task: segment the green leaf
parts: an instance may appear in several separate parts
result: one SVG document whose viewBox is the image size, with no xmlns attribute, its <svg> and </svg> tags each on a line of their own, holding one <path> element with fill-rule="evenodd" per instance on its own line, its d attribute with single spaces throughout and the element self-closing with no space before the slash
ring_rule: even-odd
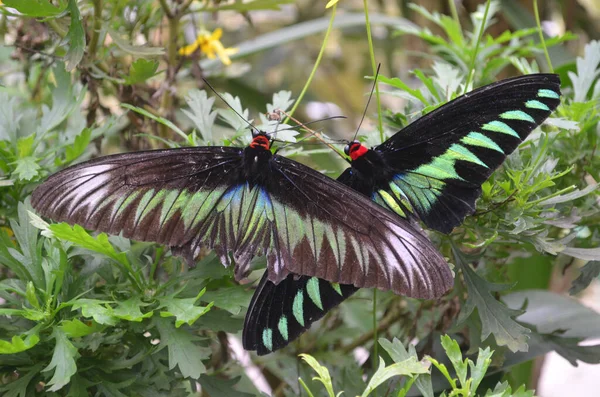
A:
<svg viewBox="0 0 600 397">
<path fill-rule="evenodd" d="M 104 255 L 111 258 L 120 263 L 130 265 L 125 253 L 121 252 L 117 253 L 115 249 L 110 243 L 106 234 L 102 233 L 95 238 L 89 235 L 81 226 L 77 225 L 71 226 L 66 223 L 59 223 L 57 224 L 51 224 L 49 228 L 55 237 L 64 240 L 72 242 L 79 246 Z"/>
<path fill-rule="evenodd" d="M 12 354 L 21 352 L 30 349 L 38 343 L 40 339 L 36 331 L 35 333 L 26 334 L 22 335 L 14 335 L 11 341 L 0 340 L 0 354 Z"/>
<path fill-rule="evenodd" d="M 443 335 L 441 338 L 441 344 L 445 351 L 447 356 L 450 360 L 454 368 L 461 386 L 466 386 L 467 379 L 468 365 L 467 359 L 463 360 L 462 353 L 458 344 L 458 343 L 447 335 Z"/>
<path fill-rule="evenodd" d="M 389 379 L 396 376 L 408 376 L 412 377 L 416 375 L 429 373 L 426 365 L 413 357 L 410 358 L 401 362 L 395 363 L 386 367 L 382 358 L 380 357 L 379 367 L 369 382 L 362 396 L 363 397 L 367 396 L 380 385 Z"/>
<path fill-rule="evenodd" d="M 533 333 L 531 337 L 533 341 L 547 346 L 567 360 L 572 365 L 576 367 L 578 366 L 577 360 L 592 364 L 596 364 L 600 363 L 600 345 L 580 345 L 581 338 L 566 338 L 561 336 L 559 332 L 555 334 L 543 334 Z"/>
<path fill-rule="evenodd" d="M 31 134 L 28 136 L 19 138 L 17 142 L 17 157 L 20 158 L 29 156 L 33 155 L 34 151 L 35 134 Z"/>
<path fill-rule="evenodd" d="M 315 358 L 308 354 L 300 354 L 299 356 L 319 375 L 312 380 L 316 380 L 322 383 L 327 391 L 329 397 L 336 397 L 334 392 L 332 383 L 329 371 L 326 367 L 321 365 Z"/>
<path fill-rule="evenodd" d="M 211 397 L 251 397 L 255 395 L 237 391 L 232 387 L 239 381 L 240 377 L 237 377 L 229 380 L 220 378 L 216 376 L 212 376 L 202 375 L 199 380 L 200 386 L 201 384 L 203 390 Z"/>
<path fill-rule="evenodd" d="M 488 346 L 485 350 L 479 349 L 479 352 L 476 364 L 469 360 L 468 361 L 471 372 L 471 384 L 470 386 L 471 390 L 476 391 L 484 377 L 491 363 L 491 359 L 493 352 Z"/>
<path fill-rule="evenodd" d="M 40 167 L 38 163 L 36 158 L 32 156 L 28 156 L 21 158 L 17 159 L 16 163 L 17 165 L 13 174 L 16 175 L 19 180 L 24 181 L 28 181 L 34 178 L 38 175 Z"/>
<path fill-rule="evenodd" d="M 212 7 L 202 8 L 201 11 L 210 12 L 222 11 L 227 10 L 231 10 L 239 12 L 244 12 L 256 10 L 279 10 L 282 4 L 287 4 L 294 3 L 294 0 L 255 0 L 250 2 L 240 3 L 242 2 L 237 3 L 222 5 L 216 7 Z"/>
<path fill-rule="evenodd" d="M 134 297 L 124 301 L 118 302 L 117 306 L 113 310 L 112 315 L 120 319 L 130 321 L 137 322 L 141 322 L 143 319 L 151 317 L 153 314 L 153 310 L 146 313 L 142 313 L 141 307 L 149 305 L 141 301 L 140 297 Z"/>
<path fill-rule="evenodd" d="M 196 338 L 183 328 L 176 328 L 166 319 L 153 317 L 153 321 L 159 331 L 161 343 L 167 345 L 169 360 L 169 369 L 173 369 L 177 366 L 184 378 L 198 379 L 207 370 L 201 360 L 209 358 L 209 351 L 200 347 L 193 342 Z"/>
<path fill-rule="evenodd" d="M 52 335 L 56 342 L 50 364 L 41 371 L 46 372 L 54 370 L 54 374 L 46 386 L 52 386 L 47 390 L 52 391 L 57 391 L 69 383 L 71 377 L 76 373 L 77 369 L 76 360 L 79 356 L 78 351 L 61 329 L 57 327 L 53 331 Z"/>
<path fill-rule="evenodd" d="M 140 58 L 133 62 L 131 66 L 129 74 L 125 79 L 125 83 L 129 85 L 133 85 L 138 83 L 143 82 L 152 77 L 155 76 L 159 65 L 157 61 Z"/>
<path fill-rule="evenodd" d="M 523 385 L 513 393 L 512 388 L 508 382 L 506 381 L 497 384 L 493 391 L 489 390 L 486 392 L 485 397 L 534 397 L 534 391 L 527 391 Z"/>
<path fill-rule="evenodd" d="M 99 324 L 109 325 L 113 326 L 117 324 L 118 320 L 114 314 L 112 308 L 106 305 L 106 301 L 90 299 L 77 299 L 72 305 L 72 310 L 76 310 L 80 309 L 83 316 L 88 318 L 92 318 Z"/>
<path fill-rule="evenodd" d="M 590 261 L 584 266 L 580 270 L 580 275 L 573 282 L 569 292 L 570 295 L 574 295 L 577 294 L 589 286 L 592 281 L 597 278 L 600 274 L 600 261 Z"/>
<path fill-rule="evenodd" d="M 476 307 L 482 323 L 482 328 L 481 337 L 483 341 L 493 334 L 497 344 L 501 346 L 507 346 L 512 352 L 521 351 L 527 351 L 528 347 L 527 342 L 528 335 L 531 331 L 518 323 L 512 318 L 522 313 L 520 310 L 511 310 L 493 297 L 492 293 L 498 291 L 505 289 L 505 286 L 490 283 L 483 279 L 474 271 L 471 268 L 458 250 L 453 250 L 455 254 L 456 264 L 462 271 L 468 292 L 468 297 L 457 319 L 457 324 L 461 324 L 464 321 L 473 313 Z"/>
<path fill-rule="evenodd" d="M 203 329 L 207 329 L 215 331 L 221 331 L 229 333 L 236 333 L 243 329 L 243 318 L 235 317 L 231 315 L 228 311 L 216 308 L 203 315 L 202 326 Z"/>
<path fill-rule="evenodd" d="M 65 57 L 66 70 L 69 72 L 73 71 L 81 61 L 84 54 L 86 43 L 85 31 L 83 27 L 82 20 L 77 4 L 77 0 L 69 0 L 68 8 L 69 8 L 71 19 L 70 26 L 66 37 L 69 42 L 69 49 Z"/>
<path fill-rule="evenodd" d="M 379 341 L 380 345 L 386 350 L 394 362 L 401 362 L 413 357 L 418 360 L 418 357 L 414 345 L 409 345 L 409 350 L 407 351 L 401 341 L 396 338 L 394 338 L 392 342 L 382 338 Z M 421 393 L 423 397 L 434 397 L 433 387 L 430 374 L 421 374 L 416 378 L 415 384 Z"/>
<path fill-rule="evenodd" d="M 208 306 L 195 306 L 195 302 L 203 295 L 206 289 L 202 289 L 196 297 L 192 298 L 177 298 L 173 295 L 159 298 L 160 304 L 159 308 L 166 308 L 167 310 L 160 312 L 161 317 L 168 317 L 173 316 L 177 318 L 175 323 L 177 329 L 178 328 L 185 323 L 191 325 L 201 316 L 207 313 L 213 305 L 211 302 Z"/>
<path fill-rule="evenodd" d="M 92 134 L 92 130 L 89 128 L 84 128 L 80 134 L 76 136 L 73 144 L 66 147 L 65 152 L 65 160 L 60 164 L 66 164 L 71 162 L 83 155 L 87 148 L 91 140 Z"/>
<path fill-rule="evenodd" d="M 27 368 L 19 368 L 19 378 L 7 384 L 0 387 L 0 394 L 4 397 L 28 397 L 27 390 L 32 380 L 37 376 L 38 376 L 40 371 L 43 366 L 43 363 L 36 363 L 33 367 Z"/>
<path fill-rule="evenodd" d="M 598 85 L 598 77 L 600 74 L 600 41 L 591 41 L 584 48 L 584 57 L 578 57 L 576 62 L 577 66 L 577 74 L 570 72 L 567 72 L 573 84 L 574 96 L 574 102 L 586 102 L 590 90 L 594 83 Z"/>
<path fill-rule="evenodd" d="M 49 17 L 56 16 L 65 11 L 68 2 L 64 0 L 58 0 L 58 6 L 53 5 L 49 0 L 6 0 L 2 3 L 8 7 L 14 8 L 25 16 L 34 17 Z"/>
<path fill-rule="evenodd" d="M 107 31 L 113 40 L 114 43 L 122 50 L 132 55 L 139 57 L 145 57 L 160 56 L 164 55 L 164 49 L 160 47 L 133 46 L 121 37 L 119 33 L 109 28 Z"/>
<path fill-rule="evenodd" d="M 208 291 L 202 296 L 202 301 L 207 302 L 214 302 L 215 306 L 226 310 L 235 315 L 239 314 L 243 308 L 247 307 L 253 292 L 245 290 L 237 286 L 235 287 L 228 287 L 220 288 L 216 290 Z"/>
<path fill-rule="evenodd" d="M 41 307 L 38 300 L 33 282 L 29 281 L 27 284 L 26 291 L 26 298 L 28 302 L 29 302 L 31 306 L 39 310 Z"/>
<path fill-rule="evenodd" d="M 213 111 L 213 107 L 215 99 L 214 97 L 209 98 L 205 90 L 191 90 L 185 98 L 186 102 L 190 109 L 191 110 L 182 109 L 183 113 L 193 122 L 205 142 L 213 142 L 213 137 L 212 132 L 217 113 L 216 111 Z"/>
<path fill-rule="evenodd" d="M 82 337 L 90 334 L 96 332 L 100 331 L 104 328 L 100 326 L 97 322 L 92 322 L 88 325 L 76 318 L 72 320 L 62 320 L 59 327 L 67 336 L 71 338 Z"/>
</svg>

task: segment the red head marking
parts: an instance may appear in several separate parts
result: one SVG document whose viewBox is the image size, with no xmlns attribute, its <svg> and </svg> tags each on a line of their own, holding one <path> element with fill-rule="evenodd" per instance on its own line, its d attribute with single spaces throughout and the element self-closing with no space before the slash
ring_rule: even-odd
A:
<svg viewBox="0 0 600 397">
<path fill-rule="evenodd" d="M 356 160 L 361 157 L 367 153 L 369 149 L 368 149 L 359 142 L 355 141 L 348 145 L 348 153 L 352 160 Z"/>
<path fill-rule="evenodd" d="M 270 146 L 270 142 L 266 135 L 258 135 L 253 138 L 253 139 L 249 146 L 252 148 L 256 149 L 261 148 L 267 150 L 269 150 Z"/>
</svg>

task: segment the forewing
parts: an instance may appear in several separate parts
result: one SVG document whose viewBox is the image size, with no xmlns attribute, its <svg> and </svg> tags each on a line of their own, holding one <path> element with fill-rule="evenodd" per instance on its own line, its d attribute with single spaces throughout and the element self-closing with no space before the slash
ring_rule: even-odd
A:
<svg viewBox="0 0 600 397">
<path fill-rule="evenodd" d="M 357 287 L 375 287 L 411 297 L 430 298 L 441 296 L 451 287 L 453 278 L 445 260 L 428 239 L 406 222 L 345 185 L 335 181 L 306 166 L 279 156 L 274 156 L 272 167 L 278 189 L 270 189 L 272 227 L 277 237 L 273 242 L 268 253 L 269 279 L 277 284 L 290 273 L 321 278 L 334 283 L 351 284 Z"/>
<path fill-rule="evenodd" d="M 391 198 L 398 202 L 409 201 L 413 209 L 428 227 L 447 233 L 462 222 L 464 217 L 474 212 L 475 202 L 480 195 L 480 186 L 516 147 L 528 136 L 530 132 L 544 121 L 560 103 L 560 80 L 556 74 L 533 74 L 505 80 L 480 88 L 458 98 L 420 118 L 374 149 L 383 155 L 386 163 L 394 170 L 388 189 L 383 189 L 383 195 L 379 201 L 383 204 Z"/>
<path fill-rule="evenodd" d="M 284 347 L 303 333 L 316 321 L 322 318 L 327 312 L 357 291 L 354 286 L 336 284 L 314 277 L 289 275 L 277 285 L 268 280 L 267 273 L 265 272 L 254 294 L 246 316 L 243 333 L 243 345 L 246 350 L 256 350 L 259 355 L 267 354 L 280 349 Z"/>
<path fill-rule="evenodd" d="M 224 210 L 230 202 L 239 191 L 242 160 L 242 149 L 225 147 L 199 147 L 128 153 L 103 157 L 70 167 L 51 176 L 33 192 L 32 205 L 39 213 L 54 220 L 79 224 L 88 229 L 116 234 L 122 233 L 126 237 L 143 241 L 153 241 L 173 247 L 189 247 L 191 241 L 200 241 L 210 248 L 215 248 L 227 260 L 225 253 L 235 246 L 237 230 L 225 230 L 225 226 L 232 228 L 232 223 L 223 221 L 232 215 Z M 181 250 L 192 264 L 197 254 L 188 249 Z M 200 249 L 200 243 L 193 248 Z"/>
</svg>

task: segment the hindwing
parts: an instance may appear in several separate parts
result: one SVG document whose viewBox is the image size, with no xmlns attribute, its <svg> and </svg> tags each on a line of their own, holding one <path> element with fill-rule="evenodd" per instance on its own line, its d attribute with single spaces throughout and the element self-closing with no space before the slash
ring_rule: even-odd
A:
<svg viewBox="0 0 600 397">
<path fill-rule="evenodd" d="M 387 186 L 382 186 L 374 195 L 380 203 L 394 210 L 381 195 L 386 194 L 398 202 L 410 202 L 411 208 L 428 227 L 446 233 L 461 223 L 466 216 L 474 212 L 476 199 L 481 195 L 480 186 L 516 147 L 538 126 L 550 115 L 560 102 L 560 80 L 556 74 L 533 74 L 504 80 L 480 88 L 461 96 L 418 119 L 373 150 L 379 152 L 392 173 Z"/>
</svg>

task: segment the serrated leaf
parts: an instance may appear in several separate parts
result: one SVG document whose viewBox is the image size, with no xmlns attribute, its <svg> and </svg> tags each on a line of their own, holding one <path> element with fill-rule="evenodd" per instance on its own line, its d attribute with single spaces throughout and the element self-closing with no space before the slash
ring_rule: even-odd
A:
<svg viewBox="0 0 600 397">
<path fill-rule="evenodd" d="M 82 315 L 88 318 L 92 318 L 99 324 L 110 325 L 114 326 L 118 323 L 118 319 L 114 316 L 112 308 L 108 306 L 106 301 L 90 299 L 77 299 L 72 305 L 72 310 L 76 310 L 81 309 Z"/>
<path fill-rule="evenodd" d="M 321 365 L 315 358 L 308 354 L 300 354 L 299 356 L 319 375 L 312 380 L 316 380 L 322 383 L 328 393 L 329 397 L 336 397 L 334 392 L 332 383 L 329 371 L 326 367 Z"/>
<path fill-rule="evenodd" d="M 130 44 L 117 32 L 109 28 L 107 31 L 113 40 L 114 43 L 122 50 L 132 55 L 140 57 L 145 57 L 160 56 L 164 55 L 164 48 L 158 47 L 138 46 L 134 46 Z"/>
<path fill-rule="evenodd" d="M 209 357 L 209 350 L 200 347 L 194 343 L 195 337 L 182 328 L 174 328 L 171 322 L 165 319 L 155 317 L 153 321 L 159 331 L 161 343 L 167 345 L 169 360 L 169 370 L 178 367 L 183 377 L 186 378 L 198 379 L 207 370 L 201 360 Z"/>
<path fill-rule="evenodd" d="M 552 205 L 572 201 L 585 196 L 596 190 L 600 184 L 593 184 L 581 190 L 578 189 L 570 193 L 553 197 L 549 199 L 543 201 L 538 204 L 540 205 Z"/>
<path fill-rule="evenodd" d="M 176 328 L 178 328 L 185 323 L 191 325 L 200 317 L 207 313 L 213 305 L 213 303 L 211 303 L 206 306 L 196 306 L 195 303 L 205 293 L 206 289 L 202 289 L 196 297 L 192 298 L 177 298 L 173 295 L 159 298 L 160 303 L 159 308 L 166 308 L 167 310 L 160 312 L 161 317 L 169 317 L 173 316 L 176 317 Z"/>
<path fill-rule="evenodd" d="M 67 146 L 65 150 L 65 160 L 62 164 L 70 163 L 78 158 L 83 155 L 89 144 L 91 140 L 92 135 L 92 131 L 88 128 L 84 128 L 79 135 L 76 136 L 74 141 L 72 145 Z"/>
<path fill-rule="evenodd" d="M 57 391 L 69 383 L 71 377 L 76 373 L 77 369 L 76 360 L 79 356 L 77 349 L 75 347 L 60 328 L 54 328 L 52 336 L 55 340 L 55 346 L 51 361 L 47 367 L 42 370 L 42 372 L 46 372 L 54 370 L 54 374 L 46 386 L 51 386 L 47 391 Z"/>
<path fill-rule="evenodd" d="M 98 331 L 102 330 L 102 327 L 95 322 L 90 322 L 89 325 L 75 318 L 71 320 L 61 320 L 59 327 L 67 336 L 71 338 L 82 337 Z"/>
<path fill-rule="evenodd" d="M 129 85 L 133 85 L 138 83 L 143 82 L 156 75 L 157 70 L 159 65 L 157 61 L 151 60 L 147 60 L 143 58 L 139 58 L 131 64 L 129 75 L 125 79 L 125 83 Z"/>
<path fill-rule="evenodd" d="M 67 1 L 63 0 L 59 0 L 58 6 L 53 5 L 49 0 L 4 0 L 3 4 L 8 7 L 14 8 L 25 16 L 36 17 L 47 17 L 56 16 L 64 12 L 67 6 Z"/>
<path fill-rule="evenodd" d="M 218 113 L 224 121 L 238 132 L 248 128 L 254 121 L 249 119 L 249 113 L 248 109 L 244 109 L 242 105 L 239 97 L 235 97 L 228 93 L 223 93 L 222 96 L 229 108 L 225 109 L 218 109 Z"/>
<path fill-rule="evenodd" d="M 585 102 L 587 99 L 587 95 L 594 83 L 598 84 L 597 81 L 600 74 L 600 41 L 590 41 L 584 48 L 584 57 L 577 57 L 577 74 L 570 72 L 567 72 L 573 84 L 574 96 L 574 102 Z"/>
<path fill-rule="evenodd" d="M 573 282 L 569 292 L 570 295 L 574 295 L 577 294 L 589 286 L 592 281 L 597 278 L 600 274 L 600 261 L 590 261 L 584 266 L 580 270 L 580 275 Z"/>
<path fill-rule="evenodd" d="M 77 225 L 71 226 L 66 223 L 60 223 L 56 224 L 52 224 L 48 227 L 56 238 L 72 242 L 79 246 L 104 255 L 111 258 L 120 263 L 125 264 L 130 264 L 124 252 L 116 252 L 115 248 L 109 242 L 108 237 L 105 233 L 101 233 L 95 238 L 89 235 L 81 226 Z"/>
<path fill-rule="evenodd" d="M 4 397 L 26 397 L 28 396 L 27 392 L 29 385 L 33 379 L 35 377 L 39 375 L 39 370 L 43 367 L 43 363 L 36 363 L 33 367 L 27 368 L 19 368 L 19 378 L 7 384 L 0 387 L 0 394 Z"/>
<path fill-rule="evenodd" d="M 427 366 L 413 357 L 410 358 L 401 362 L 395 363 L 386 367 L 382 358 L 380 356 L 380 361 L 378 370 L 374 374 L 362 395 L 362 397 L 366 397 L 380 385 L 389 379 L 396 376 L 408 376 L 412 377 L 421 374 L 425 374 L 429 372 Z"/>
<path fill-rule="evenodd" d="M 85 31 L 83 27 L 80 13 L 77 4 L 77 0 L 69 0 L 68 8 L 70 12 L 71 20 L 69 29 L 66 37 L 69 42 L 69 49 L 65 57 L 66 70 L 69 72 L 73 71 L 81 61 L 84 54 L 86 43 Z"/>
<path fill-rule="evenodd" d="M 251 397 L 255 395 L 237 391 L 232 387 L 239 381 L 240 377 L 238 377 L 231 379 L 223 379 L 216 376 L 212 376 L 202 375 L 199 380 L 200 386 L 201 384 L 203 390 L 211 397 Z"/>
<path fill-rule="evenodd" d="M 139 297 L 133 297 L 124 301 L 118 302 L 117 306 L 113 308 L 112 315 L 118 318 L 123 320 L 137 322 L 141 322 L 143 319 L 151 317 L 153 314 L 153 310 L 143 314 L 140 307 L 147 306 Z"/>
<path fill-rule="evenodd" d="M 526 390 L 524 385 L 523 385 L 513 393 L 512 388 L 508 382 L 506 381 L 497 384 L 493 391 L 489 390 L 486 392 L 485 397 L 534 397 L 534 391 Z"/>
<path fill-rule="evenodd" d="M 202 296 L 202 301 L 207 302 L 214 302 L 215 306 L 226 310 L 235 315 L 239 314 L 242 308 L 247 307 L 253 291 L 247 291 L 239 287 L 226 287 L 224 288 L 220 288 L 216 290 L 208 291 Z"/>
<path fill-rule="evenodd" d="M 533 333 L 531 337 L 537 343 L 548 346 L 550 351 L 554 351 L 568 361 L 572 365 L 576 367 L 578 366 L 578 360 L 590 364 L 596 364 L 600 363 L 600 345 L 580 345 L 582 338 L 569 338 L 561 336 L 562 332 L 557 331 L 557 332 L 550 334 L 545 334 Z"/>
<path fill-rule="evenodd" d="M 509 309 L 495 298 L 492 293 L 506 288 L 505 286 L 489 283 L 478 275 L 465 261 L 461 254 L 455 249 L 456 264 L 462 271 L 467 288 L 468 294 L 467 300 L 462 308 L 457 320 L 457 325 L 466 320 L 474 311 L 477 307 L 482 324 L 481 340 L 485 340 L 492 334 L 493 334 L 497 344 L 501 346 L 507 346 L 512 352 L 521 351 L 527 351 L 528 347 L 527 343 L 528 335 L 531 331 L 518 323 L 512 318 L 521 314 L 521 311 Z"/>
<path fill-rule="evenodd" d="M 40 168 L 36 158 L 32 156 L 29 156 L 17 159 L 16 163 L 16 167 L 13 175 L 16 175 L 19 180 L 24 181 L 28 181 L 34 178 L 38 175 Z"/>
<path fill-rule="evenodd" d="M 470 360 L 468 360 L 469 365 L 471 373 L 471 390 L 477 390 L 486 373 L 491 362 L 491 358 L 494 352 L 488 347 L 485 349 L 479 349 L 479 352 L 477 360 L 475 364 Z"/>
<path fill-rule="evenodd" d="M 418 357 L 414 345 L 409 345 L 408 352 L 405 348 L 401 341 L 396 338 L 394 338 L 392 342 L 382 338 L 379 341 L 380 345 L 386 350 L 394 362 L 400 362 L 413 357 L 418 360 Z M 415 384 L 421 393 L 423 397 L 434 397 L 433 387 L 430 374 L 422 374 L 415 380 Z"/>
<path fill-rule="evenodd" d="M 0 340 L 0 354 L 13 354 L 21 352 L 30 349 L 38 343 L 40 339 L 37 333 L 32 333 L 28 334 L 18 335 L 13 335 L 11 341 Z"/>
<path fill-rule="evenodd" d="M 183 113 L 193 122 L 205 142 L 213 142 L 213 137 L 212 132 L 215 120 L 217 116 L 217 112 L 213 110 L 215 98 L 209 98 L 205 90 L 191 90 L 185 98 L 186 102 L 190 108 L 190 110 L 182 109 Z"/>
<path fill-rule="evenodd" d="M 447 335 L 443 335 L 441 338 L 441 344 L 446 354 L 453 366 L 458 377 L 459 382 L 463 387 L 466 386 L 467 377 L 468 369 L 468 364 L 467 359 L 463 360 L 462 353 L 458 344 L 458 343 Z"/>
</svg>

